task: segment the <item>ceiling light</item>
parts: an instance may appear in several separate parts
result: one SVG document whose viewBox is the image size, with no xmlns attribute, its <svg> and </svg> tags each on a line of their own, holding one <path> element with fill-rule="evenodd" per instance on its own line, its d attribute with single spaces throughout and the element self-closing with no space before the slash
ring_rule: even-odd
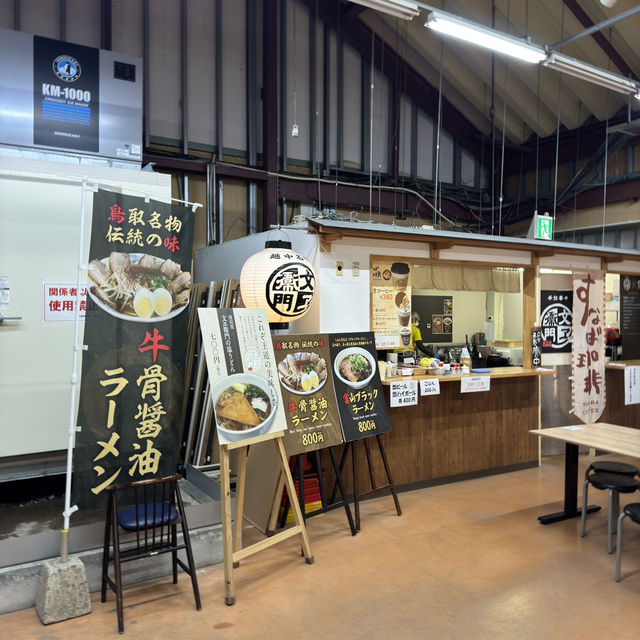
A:
<svg viewBox="0 0 640 640">
<path fill-rule="evenodd" d="M 354 3 L 366 6 L 381 12 L 406 20 L 411 20 L 419 14 L 419 10 L 418 6 L 415 2 L 411 2 L 407 0 L 352 0 Z"/>
<path fill-rule="evenodd" d="M 542 47 L 533 45 L 526 40 L 517 38 L 502 32 L 476 24 L 453 15 L 434 10 L 429 15 L 425 26 L 444 34 L 461 39 L 469 43 L 489 49 L 493 51 L 514 57 L 522 61 L 533 63 L 538 63 L 544 60 L 546 54 Z"/>
<path fill-rule="evenodd" d="M 640 85 L 635 81 L 625 77 L 579 60 L 559 53 L 550 53 L 545 61 L 542 62 L 543 66 L 551 68 L 598 85 L 608 89 L 629 95 L 631 94 L 640 99 Z"/>
</svg>

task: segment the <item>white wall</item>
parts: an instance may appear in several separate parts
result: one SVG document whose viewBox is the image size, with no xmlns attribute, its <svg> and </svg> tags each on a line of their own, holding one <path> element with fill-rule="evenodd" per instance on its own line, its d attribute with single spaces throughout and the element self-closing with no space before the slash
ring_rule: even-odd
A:
<svg viewBox="0 0 640 640">
<path fill-rule="evenodd" d="M 22 321 L 0 324 L 0 457 L 66 449 L 69 421 L 74 323 L 43 324 L 43 281 L 76 283 L 77 275 L 81 201 L 81 176 L 86 175 L 89 181 L 111 190 L 167 201 L 170 196 L 170 176 L 149 172 L 62 163 L 23 160 L 16 158 L 0 157 L 0 275 L 10 279 L 10 307 L 2 312 L 4 316 L 22 316 Z M 83 264 L 87 263 L 93 193 L 87 193 L 86 204 Z"/>
</svg>

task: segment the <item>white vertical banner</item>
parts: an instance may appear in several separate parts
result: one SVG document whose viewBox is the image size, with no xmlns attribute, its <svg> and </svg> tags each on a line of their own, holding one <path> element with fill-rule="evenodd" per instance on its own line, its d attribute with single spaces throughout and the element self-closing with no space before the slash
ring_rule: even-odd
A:
<svg viewBox="0 0 640 640">
<path fill-rule="evenodd" d="M 573 335 L 572 358 L 572 403 L 574 415 L 585 423 L 593 423 L 602 415 L 606 402 L 605 371 L 605 337 L 604 327 L 605 323 L 604 304 L 604 274 L 600 271 L 592 271 L 585 273 L 573 273 Z"/>
</svg>

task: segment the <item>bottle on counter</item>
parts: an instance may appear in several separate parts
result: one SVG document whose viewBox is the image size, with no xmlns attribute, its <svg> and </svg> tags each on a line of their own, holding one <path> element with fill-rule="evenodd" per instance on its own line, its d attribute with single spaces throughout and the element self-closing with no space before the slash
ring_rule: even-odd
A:
<svg viewBox="0 0 640 640">
<path fill-rule="evenodd" d="M 464 346 L 462 349 L 460 356 L 460 366 L 466 366 L 470 370 L 472 366 L 472 359 L 468 347 Z"/>
</svg>

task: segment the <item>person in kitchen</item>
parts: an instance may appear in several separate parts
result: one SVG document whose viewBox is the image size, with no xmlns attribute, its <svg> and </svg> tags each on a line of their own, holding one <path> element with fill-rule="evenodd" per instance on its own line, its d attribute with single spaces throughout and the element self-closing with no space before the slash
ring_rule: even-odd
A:
<svg viewBox="0 0 640 640">
<path fill-rule="evenodd" d="M 433 352 L 432 348 L 423 344 L 422 339 L 421 332 L 419 328 L 420 316 L 418 311 L 412 312 L 411 340 L 413 345 L 413 349 L 416 350 L 419 358 L 421 351 L 426 357 L 439 359 L 438 358 L 437 354 Z"/>
<path fill-rule="evenodd" d="M 407 350 L 412 351 L 416 351 L 418 359 L 422 355 L 432 358 L 435 357 L 431 349 L 423 344 L 422 339 L 421 332 L 419 328 L 420 316 L 417 311 L 413 311 L 411 317 L 411 340 Z M 400 349 L 395 351 L 402 353 L 403 349 Z"/>
</svg>

